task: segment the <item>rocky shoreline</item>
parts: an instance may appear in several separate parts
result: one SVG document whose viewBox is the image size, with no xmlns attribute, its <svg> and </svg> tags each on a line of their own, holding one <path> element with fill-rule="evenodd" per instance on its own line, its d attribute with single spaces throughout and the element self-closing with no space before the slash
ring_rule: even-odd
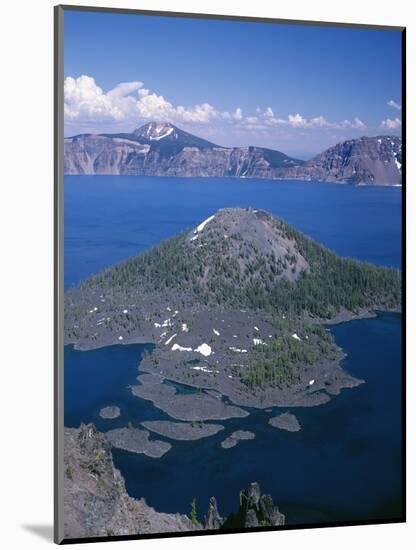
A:
<svg viewBox="0 0 416 550">
<path fill-rule="evenodd" d="M 327 320 L 318 320 L 319 324 L 327 325 L 329 326 L 351 321 L 363 319 L 373 318 L 377 317 L 377 313 L 378 311 L 382 312 L 395 313 L 401 314 L 401 309 L 397 308 L 391 308 L 387 309 L 382 306 L 376 306 L 372 309 L 361 309 L 356 312 L 351 312 L 347 310 L 343 309 L 335 316 Z"/>
<path fill-rule="evenodd" d="M 232 373 L 236 367 L 243 368 L 250 363 L 255 338 L 267 342 L 269 335 L 274 336 L 275 330 L 266 316 L 248 312 L 213 312 L 203 311 L 196 315 L 185 315 L 193 329 L 188 333 L 181 330 L 183 316 L 179 316 L 165 338 L 172 334 L 176 325 L 180 331 L 171 342 L 169 347 L 159 343 L 160 336 L 142 334 L 123 341 L 121 345 L 152 340 L 156 344 L 151 353 L 142 357 L 139 368 L 138 384 L 131 387 L 133 395 L 150 401 L 173 419 L 182 421 L 205 420 L 225 420 L 230 418 L 247 416 L 247 412 L 239 407 L 251 407 L 265 409 L 271 407 L 304 407 L 317 406 L 327 403 L 333 395 L 337 395 L 344 389 L 355 387 L 364 382 L 348 374 L 340 365 L 345 355 L 339 348 L 333 359 L 299 368 L 297 382 L 287 387 L 272 387 L 250 391 L 239 383 Z M 342 312 L 336 317 L 324 323 L 328 325 L 377 315 L 367 310 L 358 313 Z M 164 379 L 202 391 L 186 395 L 178 394 L 174 387 L 163 384 Z M 196 351 L 180 351 L 188 348 L 193 350 L 207 340 L 211 349 L 216 351 L 206 358 Z M 83 345 L 76 348 L 84 350 L 97 348 L 103 342 L 94 342 L 94 345 Z M 223 402 L 225 396 L 233 405 Z M 109 341 L 108 345 L 115 345 L 115 341 Z M 170 349 L 176 344 L 178 349 Z M 163 327 L 158 331 L 163 334 Z M 216 335 L 213 330 L 221 335 Z"/>
<path fill-rule="evenodd" d="M 271 407 L 301 407 L 318 406 L 326 403 L 343 389 L 355 387 L 364 382 L 348 374 L 340 365 L 345 355 L 339 348 L 336 358 L 299 369 L 299 379 L 297 383 L 285 388 L 274 387 L 253 392 L 248 391 L 233 380 L 232 365 L 245 365 L 249 362 L 255 337 L 262 339 L 264 334 L 274 334 L 274 330 L 267 317 L 250 312 L 210 312 L 205 310 L 196 315 L 187 314 L 188 323 L 192 326 L 192 333 L 186 333 L 180 329 L 184 316 L 178 316 L 178 332 L 168 348 L 159 342 L 163 327 L 159 330 L 160 334 L 155 335 L 153 331 L 124 339 L 122 343 L 112 340 L 107 342 L 97 341 L 76 345 L 77 349 L 84 351 L 108 345 L 142 343 L 156 344 L 150 355 L 143 357 L 140 364 L 138 380 L 140 384 L 132 387 L 133 394 L 141 398 L 148 399 L 174 419 L 185 421 L 200 420 L 223 420 L 245 414 L 210 399 L 209 391 L 213 390 L 219 396 L 225 396 L 237 407 L 252 407 L 265 409 Z M 328 326 L 359 319 L 376 317 L 376 311 L 364 310 L 353 313 L 344 310 L 330 320 L 312 320 L 310 322 Z M 170 387 L 163 385 L 156 389 L 149 386 L 159 385 L 164 379 L 205 391 L 198 396 L 180 396 Z M 195 351 L 183 351 L 178 348 L 196 348 L 206 340 L 211 348 L 215 345 L 215 356 L 205 357 Z M 178 402 L 176 406 L 168 402 L 173 394 Z M 193 413 L 200 405 L 202 411 L 199 416 Z M 176 333 L 174 324 L 166 334 Z M 230 347 L 248 352 L 233 352 Z M 220 337 L 215 334 L 211 325 L 218 333 L 221 329 Z M 180 347 L 173 350 L 174 342 Z M 223 369 L 227 362 L 231 367 Z M 206 319 L 202 324 L 200 318 Z"/>
<path fill-rule="evenodd" d="M 275 330 L 266 316 L 251 312 L 227 311 L 205 312 L 186 316 L 192 329 L 188 332 L 182 331 L 184 315 L 178 315 L 174 325 L 168 329 L 160 328 L 157 336 L 143 333 L 140 337 L 136 334 L 134 338 L 125 339 L 120 345 L 153 341 L 156 345 L 151 352 L 142 357 L 139 368 L 138 384 L 131 387 L 132 394 L 139 398 L 149 400 L 173 419 L 186 422 L 212 420 L 225 420 L 249 415 L 243 408 L 250 407 L 265 409 L 272 407 L 308 407 L 323 405 L 345 388 L 353 388 L 364 383 L 343 370 L 340 364 L 345 355 L 339 348 L 334 358 L 298 369 L 296 383 L 286 387 L 271 387 L 250 391 L 234 378 L 235 365 L 245 366 L 250 362 L 255 338 L 267 342 L 269 335 L 274 336 Z M 375 312 L 362 311 L 357 314 L 342 312 L 335 318 L 328 321 L 328 325 L 360 318 L 375 317 Z M 179 394 L 174 387 L 162 382 L 167 380 L 199 390 L 194 393 Z M 209 346 L 215 352 L 206 357 L 196 351 L 180 351 L 188 348 L 193 350 L 207 340 Z M 167 332 L 166 339 L 175 329 L 179 331 L 168 346 L 158 343 L 163 332 Z M 103 342 L 93 342 L 95 344 L 76 346 L 83 350 L 98 348 Z M 237 350 L 247 350 L 247 353 L 230 350 L 231 347 Z M 231 404 L 225 404 L 224 398 L 228 399 Z M 171 349 L 176 343 L 179 349 Z M 114 346 L 114 340 L 107 343 Z M 207 337 L 210 331 L 212 336 Z"/>
<path fill-rule="evenodd" d="M 179 412 L 181 404 L 172 405 L 164 398 L 174 395 L 173 391 L 162 386 L 159 390 L 136 386 L 132 387 L 134 395 L 151 400 L 155 405 L 174 418 L 185 420 L 202 419 L 200 420 L 218 419 L 222 420 L 236 416 L 245 416 L 228 406 L 220 406 L 217 399 L 217 406 L 213 407 L 222 411 L 218 416 L 208 412 L 215 403 L 211 398 L 211 393 L 207 390 L 213 390 L 220 396 L 225 397 L 237 407 L 250 407 L 264 409 L 271 407 L 304 407 L 317 406 L 327 403 L 333 396 L 337 395 L 344 389 L 355 387 L 365 382 L 352 376 L 340 367 L 340 361 L 346 356 L 340 353 L 338 361 L 325 361 L 302 370 L 299 374 L 299 381 L 287 387 L 271 387 L 251 392 L 229 382 L 226 377 L 218 377 L 214 380 L 203 380 L 189 384 L 185 378 L 173 368 L 169 370 L 169 363 L 164 363 L 164 374 L 167 380 L 208 391 L 195 395 L 180 396 L 174 398 L 187 403 L 192 406 L 183 413 Z M 194 417 L 192 412 L 200 403 L 203 408 L 201 414 Z M 147 362 L 140 366 L 141 370 L 148 369 Z"/>
</svg>

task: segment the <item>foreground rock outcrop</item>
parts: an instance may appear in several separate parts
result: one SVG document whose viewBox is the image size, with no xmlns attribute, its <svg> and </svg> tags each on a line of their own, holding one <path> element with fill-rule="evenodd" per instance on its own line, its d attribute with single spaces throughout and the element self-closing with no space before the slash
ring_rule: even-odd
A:
<svg viewBox="0 0 416 550">
<path fill-rule="evenodd" d="M 271 496 L 262 494 L 258 483 L 255 482 L 250 484 L 248 488 L 240 492 L 240 504 L 238 512 L 230 515 L 224 523 L 222 528 L 248 528 L 281 526 L 285 524 L 285 517 L 275 505 Z"/>
<path fill-rule="evenodd" d="M 79 429 L 65 428 L 64 467 L 64 539 L 79 538 L 152 534 L 206 530 L 247 528 L 262 526 L 277 526 L 285 524 L 285 517 L 274 504 L 270 496 L 262 494 L 258 483 L 253 483 L 244 491 L 240 492 L 240 505 L 236 514 L 232 514 L 224 520 L 218 509 L 216 499 L 212 496 L 202 524 L 197 518 L 190 519 L 187 515 L 160 513 L 147 504 L 144 498 L 134 499 L 127 494 L 124 479 L 114 465 L 111 452 L 111 444 L 105 435 L 97 431 L 93 424 L 81 425 Z"/>
<path fill-rule="evenodd" d="M 111 445 L 104 435 L 96 430 L 95 425 L 89 424 L 76 429 L 65 428 L 65 442 L 64 465 L 65 470 L 64 493 L 64 538 L 75 538 L 173 532 L 195 530 L 202 527 L 193 524 L 187 516 L 179 514 L 166 514 L 157 512 L 142 499 L 138 500 L 131 497 L 127 494 L 123 477 L 114 465 L 111 452 Z"/>
<path fill-rule="evenodd" d="M 211 497 L 209 503 L 207 513 L 205 516 L 205 528 L 209 530 L 213 530 L 221 528 L 224 522 L 224 518 L 222 518 L 218 511 L 217 504 L 215 497 Z"/>
<path fill-rule="evenodd" d="M 84 134 L 66 138 L 64 149 L 64 174 L 99 174 L 196 177 L 231 177 L 308 180 L 358 184 L 396 185 L 401 183 L 402 146 L 400 137 L 394 136 L 363 137 L 337 144 L 307 162 L 289 157 L 282 152 L 262 147 L 222 147 L 181 130 L 169 123 L 151 122 L 129 133 L 111 134 Z"/>
</svg>

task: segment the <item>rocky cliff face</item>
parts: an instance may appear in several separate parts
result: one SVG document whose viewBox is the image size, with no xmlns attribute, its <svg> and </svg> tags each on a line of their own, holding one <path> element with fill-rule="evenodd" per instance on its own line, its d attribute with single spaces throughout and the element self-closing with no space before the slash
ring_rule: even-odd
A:
<svg viewBox="0 0 416 550">
<path fill-rule="evenodd" d="M 365 137 L 347 141 L 335 145 L 301 166 L 296 167 L 289 171 L 288 176 L 297 179 L 301 179 L 344 183 L 361 184 L 396 185 L 401 183 L 402 149 L 401 139 L 395 136 L 379 136 L 369 138 Z"/>
<path fill-rule="evenodd" d="M 103 537 L 117 535 L 127 535 L 199 530 L 202 526 L 193 524 L 186 515 L 158 513 L 142 499 L 138 500 L 131 497 L 127 494 L 123 478 L 113 463 L 110 444 L 104 435 L 96 430 L 95 425 L 83 425 L 78 429 L 65 428 L 65 441 L 64 464 L 65 471 L 64 492 L 64 538 Z"/>
<path fill-rule="evenodd" d="M 276 527 L 285 525 L 285 517 L 274 503 L 271 496 L 263 494 L 258 483 L 254 482 L 249 485 L 247 489 L 240 491 L 239 507 L 236 513 L 231 513 L 225 520 L 220 516 L 215 498 L 211 497 L 209 504 L 207 515 L 205 517 L 205 529 L 247 529 L 261 527 Z"/>
<path fill-rule="evenodd" d="M 257 177 L 275 177 L 275 169 L 291 167 L 303 164 L 303 162 L 289 157 L 280 152 L 258 147 L 232 148 L 221 147 L 183 131 L 168 123 L 150 123 L 129 134 L 109 134 L 97 135 L 85 134 L 65 139 L 64 170 L 66 174 L 109 174 L 163 176 L 193 176 L 212 177 L 216 176 Z"/>
<path fill-rule="evenodd" d="M 247 490 L 240 492 L 240 506 L 238 512 L 230 516 L 231 521 L 223 519 L 218 511 L 216 500 L 213 496 L 210 500 L 204 523 L 192 522 L 187 515 L 159 513 L 147 504 L 144 499 L 137 500 L 127 494 L 123 477 L 114 465 L 111 452 L 111 445 L 104 434 L 98 432 L 93 424 L 81 425 L 79 429 L 65 428 L 64 475 L 64 535 L 66 539 L 76 538 L 152 534 L 232 528 L 247 528 L 259 526 L 276 526 L 284 524 L 285 518 L 274 504 L 270 496 L 262 495 L 258 483 L 252 483 Z"/>
<path fill-rule="evenodd" d="M 65 174 L 103 174 L 192 177 L 234 177 L 311 180 L 358 184 L 396 185 L 401 183 L 402 146 L 400 138 L 393 136 L 365 137 L 337 144 L 308 162 L 294 159 L 278 151 L 260 147 L 222 147 L 183 131 L 168 123 L 152 122 L 129 133 L 92 135 L 84 134 L 65 139 L 64 170 Z"/>
</svg>

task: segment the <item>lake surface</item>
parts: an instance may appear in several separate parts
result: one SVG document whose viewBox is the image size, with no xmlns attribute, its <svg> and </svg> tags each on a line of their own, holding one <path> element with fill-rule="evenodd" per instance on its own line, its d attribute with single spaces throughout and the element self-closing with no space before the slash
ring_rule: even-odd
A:
<svg viewBox="0 0 416 550">
<path fill-rule="evenodd" d="M 337 342 L 349 354 L 342 365 L 354 375 L 367 381 L 361 386 L 344 392 L 322 407 L 292 409 L 303 427 L 299 433 L 288 433 L 268 426 L 267 419 L 284 409 L 274 409 L 272 413 L 251 409 L 250 417 L 225 421 L 226 430 L 213 437 L 194 442 L 173 442 L 173 448 L 160 460 L 117 450 L 113 452 L 115 463 L 125 477 L 128 492 L 133 496 L 143 497 L 159 511 L 189 513 L 191 500 L 196 497 L 200 517 L 206 512 L 209 496 L 216 496 L 223 516 L 237 508 L 239 491 L 252 481 L 258 481 L 265 492 L 271 494 L 290 524 L 399 518 L 401 512 L 401 315 L 384 313 L 375 318 L 344 323 L 331 328 Z M 265 208 L 341 254 L 380 264 L 401 267 L 401 190 L 396 188 L 358 188 L 320 184 L 275 182 L 260 180 L 228 180 L 78 176 L 65 178 L 65 283 L 67 287 L 110 264 L 135 254 L 186 228 L 192 227 L 223 206 L 249 206 Z M 93 421 L 101 431 L 150 419 L 164 419 L 168 416 L 148 402 L 132 396 L 128 386 L 135 384 L 143 345 L 123 345 L 85 352 L 76 351 L 70 346 L 65 347 L 65 426 Z M 235 429 L 247 429 L 256 433 L 256 438 L 224 451 L 219 443 Z M 106 405 L 120 405 L 121 417 L 114 420 L 102 420 L 97 413 Z"/>
</svg>

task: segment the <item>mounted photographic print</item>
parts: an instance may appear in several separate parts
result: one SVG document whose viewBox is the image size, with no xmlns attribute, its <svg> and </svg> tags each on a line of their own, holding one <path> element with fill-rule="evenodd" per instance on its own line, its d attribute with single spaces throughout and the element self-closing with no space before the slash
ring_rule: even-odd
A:
<svg viewBox="0 0 416 550">
<path fill-rule="evenodd" d="M 405 384 L 403 311 L 405 140 L 404 28 L 59 6 L 55 8 L 56 281 L 55 390 L 55 542 L 63 543 L 394 522 L 405 521 Z"/>
</svg>

